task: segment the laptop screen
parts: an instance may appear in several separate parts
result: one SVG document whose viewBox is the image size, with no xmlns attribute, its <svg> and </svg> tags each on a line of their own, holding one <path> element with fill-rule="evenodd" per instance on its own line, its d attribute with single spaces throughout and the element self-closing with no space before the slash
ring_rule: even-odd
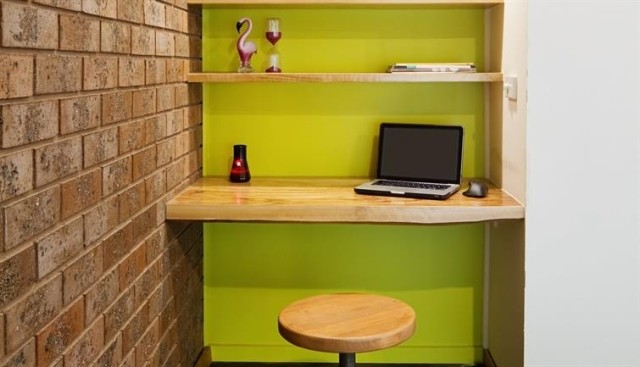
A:
<svg viewBox="0 0 640 367">
<path fill-rule="evenodd" d="M 459 126 L 452 126 L 409 124 L 383 123 L 380 126 L 378 168 L 378 178 L 404 180 L 460 184 L 463 138 L 463 128 Z"/>
</svg>

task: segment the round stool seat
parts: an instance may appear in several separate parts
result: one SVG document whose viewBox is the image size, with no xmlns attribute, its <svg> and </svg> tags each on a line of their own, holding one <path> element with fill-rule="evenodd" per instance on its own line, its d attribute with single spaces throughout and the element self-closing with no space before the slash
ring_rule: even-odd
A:
<svg viewBox="0 0 640 367">
<path fill-rule="evenodd" d="M 396 299 L 380 295 L 343 293 L 315 296 L 297 301 L 284 308 L 280 313 L 278 323 L 280 333 L 284 339 L 297 346 L 317 351 L 340 353 L 353 353 L 374 351 L 394 346 L 406 341 L 413 333 L 415 329 L 415 312 L 410 306 Z"/>
</svg>

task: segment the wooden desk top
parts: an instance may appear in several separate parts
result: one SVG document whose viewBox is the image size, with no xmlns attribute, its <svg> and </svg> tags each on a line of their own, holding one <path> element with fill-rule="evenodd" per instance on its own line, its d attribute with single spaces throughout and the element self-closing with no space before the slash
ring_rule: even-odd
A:
<svg viewBox="0 0 640 367">
<path fill-rule="evenodd" d="M 232 184 L 225 178 L 203 178 L 188 187 L 167 203 L 167 219 L 172 220 L 207 221 L 255 221 L 278 222 L 322 222 L 345 223 L 461 223 L 524 218 L 524 207 L 501 189 L 491 186 L 487 197 L 480 199 L 466 197 L 461 194 L 466 188 L 466 184 L 455 194 L 445 201 L 392 197 L 361 195 L 354 192 L 353 188 L 368 179 L 362 178 L 252 178 L 251 182 L 244 184 Z"/>
</svg>

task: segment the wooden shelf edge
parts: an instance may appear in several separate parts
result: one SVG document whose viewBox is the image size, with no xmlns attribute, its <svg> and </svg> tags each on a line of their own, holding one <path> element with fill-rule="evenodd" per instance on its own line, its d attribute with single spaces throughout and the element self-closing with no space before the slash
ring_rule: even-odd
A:
<svg viewBox="0 0 640 367">
<path fill-rule="evenodd" d="M 504 4 L 504 0 L 187 0 L 187 5 L 207 5 L 230 6 L 249 6 L 272 5 L 294 5 L 333 6 L 342 5 L 346 6 L 363 5 L 387 5 L 391 6 L 414 5 L 462 6 L 484 6 L 488 7 L 497 5 Z"/>
<path fill-rule="evenodd" d="M 488 196 L 482 199 L 466 198 L 459 192 L 447 200 L 441 201 L 391 197 L 360 195 L 353 192 L 353 187 L 367 179 L 277 178 L 258 178 L 247 184 L 232 184 L 223 178 L 204 178 L 188 187 L 166 204 L 167 220 L 196 221 L 287 222 L 364 223 L 399 223 L 432 224 L 481 222 L 499 220 L 524 219 L 524 207 L 500 188 L 491 187 Z"/>
<path fill-rule="evenodd" d="M 190 72 L 188 75 L 188 82 L 207 83 L 238 83 L 261 82 L 300 82 L 331 83 L 374 83 L 397 82 L 413 82 L 417 83 L 440 82 L 503 82 L 503 74 L 499 72 L 475 73 L 414 73 L 410 74 L 388 73 L 236 73 L 214 72 Z"/>
</svg>

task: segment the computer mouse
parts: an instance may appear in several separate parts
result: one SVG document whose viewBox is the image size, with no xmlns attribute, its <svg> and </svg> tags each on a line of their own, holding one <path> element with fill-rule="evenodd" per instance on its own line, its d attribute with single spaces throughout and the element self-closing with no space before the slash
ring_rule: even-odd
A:
<svg viewBox="0 0 640 367">
<path fill-rule="evenodd" d="M 463 195 L 467 196 L 467 197 L 482 198 L 486 196 L 488 191 L 488 187 L 484 182 L 480 181 L 469 181 L 469 185 L 468 189 L 464 192 L 463 191 Z"/>
</svg>

